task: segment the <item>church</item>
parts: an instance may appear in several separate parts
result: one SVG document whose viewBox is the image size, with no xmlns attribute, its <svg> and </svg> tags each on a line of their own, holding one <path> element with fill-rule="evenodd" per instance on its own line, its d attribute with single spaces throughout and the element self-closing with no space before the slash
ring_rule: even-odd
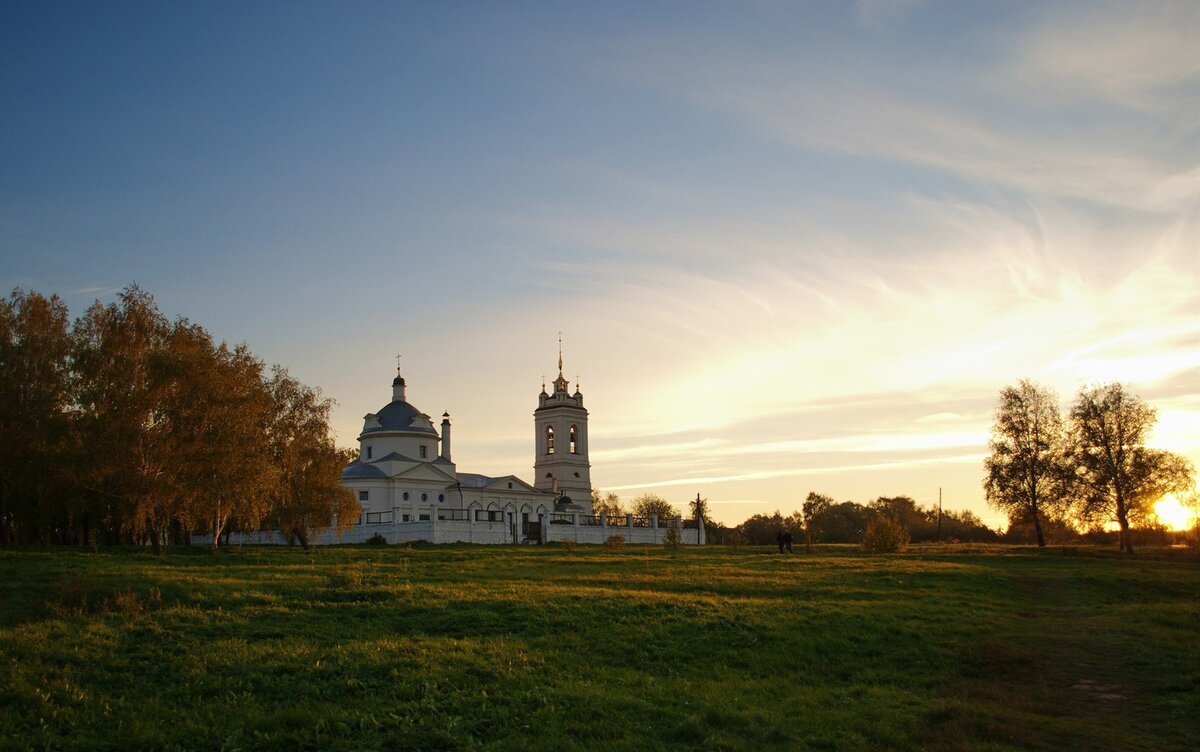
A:
<svg viewBox="0 0 1200 752">
<path fill-rule="evenodd" d="M 437 428 L 430 417 L 407 401 L 407 384 L 398 369 L 392 384 L 392 401 L 375 412 L 367 414 L 359 438 L 359 457 L 343 470 L 342 484 L 354 491 L 363 509 L 360 524 L 371 526 L 393 523 L 496 523 L 483 532 L 474 524 L 468 538 L 482 537 L 478 542 L 539 542 L 541 521 L 552 514 L 577 513 L 592 516 L 587 433 L 588 413 L 578 386 L 573 394 L 562 372 L 562 353 L 552 395 L 543 387 L 534 416 L 535 449 L 534 480 L 532 485 L 514 474 L 495 477 L 459 471 L 452 455 L 452 431 L 449 413 L 444 413 Z"/>
<path fill-rule="evenodd" d="M 453 457 L 451 416 L 444 412 L 439 423 L 408 401 L 407 385 L 398 368 L 392 383 L 391 402 L 364 416 L 357 457 L 344 468 L 340 483 L 354 493 L 362 509 L 353 524 L 340 533 L 335 529 L 313 530 L 309 541 L 315 544 L 382 542 L 480 543 L 491 544 L 571 542 L 601 544 L 616 536 L 631 544 L 660 544 L 670 537 L 681 543 L 705 543 L 703 523 L 685 524 L 680 518 L 662 520 L 625 515 L 614 519 L 593 513 L 588 440 L 588 415 L 578 383 L 573 394 L 564 373 L 560 347 L 557 376 L 549 393 L 544 382 L 533 413 L 534 455 L 532 484 L 515 475 L 493 476 L 459 471 Z M 278 530 L 231 532 L 230 541 L 236 544 L 285 544 L 290 541 Z"/>
</svg>

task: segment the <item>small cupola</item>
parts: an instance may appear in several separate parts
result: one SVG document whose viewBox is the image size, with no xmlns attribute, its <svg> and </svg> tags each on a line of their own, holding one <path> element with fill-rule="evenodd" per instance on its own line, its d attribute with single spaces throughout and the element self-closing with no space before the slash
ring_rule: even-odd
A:
<svg viewBox="0 0 1200 752">
<path fill-rule="evenodd" d="M 406 384 L 404 379 L 400 374 L 399 369 L 397 369 L 397 373 L 393 381 L 393 402 L 399 401 L 401 402 L 406 401 Z"/>
</svg>

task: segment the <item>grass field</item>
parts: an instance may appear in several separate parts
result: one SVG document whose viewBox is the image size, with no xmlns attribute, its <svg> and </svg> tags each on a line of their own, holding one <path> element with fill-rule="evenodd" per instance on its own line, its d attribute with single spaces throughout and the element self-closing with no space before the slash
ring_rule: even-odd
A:
<svg viewBox="0 0 1200 752">
<path fill-rule="evenodd" d="M 894 556 L 871 556 L 840 546 L 785 557 L 756 548 L 687 550 L 464 546 L 413 548 L 359 546 L 318 550 L 246 548 L 220 555 L 177 549 L 159 560 L 142 551 L 0 551 L 0 743 L 7 749 L 630 749 L 703 747 L 717 749 L 1041 749 L 1200 750 L 1200 563 L 995 547 L 927 549 Z"/>
</svg>

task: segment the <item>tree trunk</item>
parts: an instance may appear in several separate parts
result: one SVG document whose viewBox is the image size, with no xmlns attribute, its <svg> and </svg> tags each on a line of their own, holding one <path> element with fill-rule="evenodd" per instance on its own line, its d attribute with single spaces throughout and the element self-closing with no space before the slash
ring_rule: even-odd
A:
<svg viewBox="0 0 1200 752">
<path fill-rule="evenodd" d="M 1120 548 L 1127 553 L 1133 555 L 1132 539 L 1126 515 L 1119 515 L 1120 535 Z"/>
<path fill-rule="evenodd" d="M 213 553 L 217 553 L 219 549 L 220 535 L 222 531 L 222 525 L 220 525 L 220 519 L 219 515 L 214 515 L 212 522 L 213 534 L 211 545 L 211 549 Z"/>
<path fill-rule="evenodd" d="M 1046 545 L 1042 528 L 1040 524 L 1040 516 L 1035 508 L 1033 515 L 1032 514 L 1035 529 L 1038 547 L 1044 547 Z"/>
<path fill-rule="evenodd" d="M 1120 529 L 1120 546 L 1122 550 L 1131 555 L 1133 554 L 1132 540 L 1129 527 L 1128 518 L 1128 514 L 1123 496 L 1119 492 L 1117 495 L 1117 516 Z"/>
<path fill-rule="evenodd" d="M 153 552 L 156 557 L 162 555 L 162 545 L 160 537 L 160 531 L 157 526 L 150 523 L 148 528 Z"/>
</svg>

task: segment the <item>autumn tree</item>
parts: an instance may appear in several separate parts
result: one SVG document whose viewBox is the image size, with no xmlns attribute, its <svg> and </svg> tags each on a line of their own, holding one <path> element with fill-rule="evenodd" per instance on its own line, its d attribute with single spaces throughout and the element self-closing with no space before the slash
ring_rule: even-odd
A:
<svg viewBox="0 0 1200 752">
<path fill-rule="evenodd" d="M 680 516 L 679 510 L 663 498 L 652 493 L 648 493 L 633 499 L 633 515 L 641 517 L 648 517 L 656 515 L 661 525 L 676 517 Z"/>
<path fill-rule="evenodd" d="M 221 534 L 232 524 L 247 528 L 258 527 L 270 512 L 275 471 L 265 429 L 271 419 L 272 401 L 262 377 L 264 365 L 243 345 L 232 347 L 222 343 L 205 356 L 200 349 L 194 373 L 182 385 L 191 396 L 188 401 L 195 408 L 191 417 L 195 451 L 181 458 L 187 484 L 194 494 L 194 514 L 208 526 L 212 536 L 211 547 L 218 551 Z"/>
<path fill-rule="evenodd" d="M 266 433 L 274 470 L 270 493 L 272 519 L 283 534 L 298 541 L 307 551 L 311 532 L 336 525 L 339 534 L 355 523 L 361 508 L 352 491 L 340 484 L 342 470 L 350 459 L 336 448 L 329 422 L 334 400 L 321 398 L 319 390 L 305 386 L 289 375 L 283 367 L 275 366 L 266 386 L 270 397 L 271 407 Z"/>
<path fill-rule="evenodd" d="M 1039 546 L 1046 546 L 1041 522 L 1048 517 L 1061 514 L 1070 500 L 1071 475 L 1065 429 L 1054 391 L 1028 380 L 1021 380 L 1016 386 L 1003 389 L 996 409 L 989 447 L 990 455 L 986 458 L 984 486 L 986 500 L 994 508 L 1006 512 L 1013 522 L 1027 519 L 1033 522 Z"/>
<path fill-rule="evenodd" d="M 1129 554 L 1133 552 L 1130 524 L 1148 518 L 1155 502 L 1167 493 L 1185 493 L 1194 487 L 1195 469 L 1189 461 L 1179 455 L 1145 446 L 1145 441 L 1156 420 L 1156 410 L 1118 383 L 1082 388 L 1071 411 L 1071 439 L 1076 476 L 1082 488 L 1083 514 L 1087 520 L 1116 520 L 1119 526 L 1120 547 Z"/>
<path fill-rule="evenodd" d="M 0 544 L 20 542 L 50 542 L 53 531 L 69 520 L 69 511 L 64 505 L 70 479 L 65 472 L 64 446 L 68 438 L 68 354 L 70 346 L 67 308 L 56 295 L 48 298 L 34 292 L 27 293 L 17 289 L 6 299 L 0 300 L 0 473 Z"/>
<path fill-rule="evenodd" d="M 174 479 L 170 474 L 177 457 L 164 400 L 172 382 L 165 355 L 170 328 L 150 294 L 133 284 L 122 291 L 115 302 L 105 306 L 96 301 L 72 328 L 73 395 L 78 413 L 79 438 L 86 451 L 79 468 L 81 483 L 89 497 L 87 526 L 111 528 L 130 541 L 148 536 L 156 552 L 161 550 L 163 524 Z"/>
<path fill-rule="evenodd" d="M 622 505 L 621 500 L 618 494 L 611 492 L 604 492 L 599 489 L 592 489 L 592 504 L 593 514 L 597 516 L 602 514 L 606 514 L 610 520 L 619 517 L 624 517 L 627 513 Z"/>
<path fill-rule="evenodd" d="M 835 503 L 832 497 L 814 492 L 810 492 L 807 496 L 801 510 L 802 523 L 806 544 L 806 551 L 812 553 L 814 523 L 819 517 L 827 512 Z"/>
</svg>

